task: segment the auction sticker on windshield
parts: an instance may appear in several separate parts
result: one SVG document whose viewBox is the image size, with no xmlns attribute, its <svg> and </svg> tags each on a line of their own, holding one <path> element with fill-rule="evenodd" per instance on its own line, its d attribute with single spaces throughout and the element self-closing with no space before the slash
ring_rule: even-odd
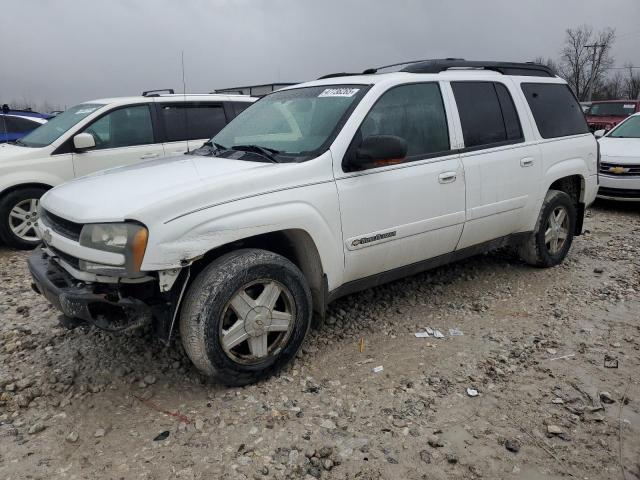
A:
<svg viewBox="0 0 640 480">
<path fill-rule="evenodd" d="M 356 94 L 360 90 L 357 88 L 327 88 L 318 95 L 318 97 L 351 97 Z"/>
<path fill-rule="evenodd" d="M 77 115 L 83 114 L 84 115 L 91 113 L 97 109 L 99 107 L 87 107 L 89 108 L 84 108 L 77 111 L 74 113 Z"/>
</svg>

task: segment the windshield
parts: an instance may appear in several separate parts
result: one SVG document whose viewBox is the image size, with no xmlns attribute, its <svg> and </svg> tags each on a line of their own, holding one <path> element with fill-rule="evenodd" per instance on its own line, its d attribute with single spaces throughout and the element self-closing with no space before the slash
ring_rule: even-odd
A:
<svg viewBox="0 0 640 480">
<path fill-rule="evenodd" d="M 34 148 L 43 147 L 51 144 L 76 124 L 100 108 L 104 106 L 103 104 L 81 104 L 73 107 L 56 116 L 47 122 L 16 142 L 20 145 Z"/>
<path fill-rule="evenodd" d="M 268 150 L 283 160 L 282 156 L 298 157 L 293 160 L 299 161 L 301 157 L 317 156 L 322 148 L 326 149 L 349 112 L 356 105 L 369 88 L 364 85 L 333 85 L 329 86 L 306 87 L 276 92 L 263 98 L 244 111 L 212 139 L 211 143 L 222 149 L 242 148 L 250 146 Z"/>
<path fill-rule="evenodd" d="M 592 104 L 587 113 L 588 115 L 597 116 L 628 116 L 635 113 L 636 105 L 635 103 L 626 103 L 622 102 L 618 103 L 598 103 Z"/>
<path fill-rule="evenodd" d="M 640 116 L 634 116 L 623 122 L 618 127 L 611 131 L 607 138 L 640 138 Z"/>
</svg>

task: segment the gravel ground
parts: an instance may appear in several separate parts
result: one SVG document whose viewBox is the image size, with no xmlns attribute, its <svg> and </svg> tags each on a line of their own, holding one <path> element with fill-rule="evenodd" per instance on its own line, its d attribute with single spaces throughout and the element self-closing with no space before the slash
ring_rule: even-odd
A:
<svg viewBox="0 0 640 480">
<path fill-rule="evenodd" d="M 503 479 L 640 479 L 640 207 L 599 203 L 588 212 L 585 235 L 577 239 L 564 265 L 540 271 L 524 265 L 508 252 L 495 252 L 354 295 L 332 304 L 327 324 L 311 332 L 297 360 L 277 377 L 247 388 L 231 389 L 212 384 L 194 370 L 177 342 L 166 349 L 143 330 L 114 336 L 94 329 L 65 330 L 57 326 L 57 313 L 30 289 L 24 254 L 0 249 L 0 479 L 102 478 L 187 479 Z M 414 332 L 438 328 L 446 338 L 417 338 Z M 460 330 L 464 335 L 451 336 L 450 329 Z"/>
</svg>

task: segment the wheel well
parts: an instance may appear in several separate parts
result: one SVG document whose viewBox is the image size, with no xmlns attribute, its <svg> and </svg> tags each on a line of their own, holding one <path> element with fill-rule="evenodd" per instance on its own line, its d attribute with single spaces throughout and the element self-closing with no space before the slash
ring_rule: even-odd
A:
<svg viewBox="0 0 640 480">
<path fill-rule="evenodd" d="M 41 188 L 47 190 L 51 189 L 53 187 L 50 185 L 39 183 L 24 183 L 22 184 L 18 184 L 7 188 L 0 193 L 0 198 L 12 192 L 23 189 L 28 188 Z"/>
<path fill-rule="evenodd" d="M 580 203 L 583 195 L 584 185 L 584 179 L 579 175 L 574 175 L 561 178 L 557 180 L 551 184 L 550 189 L 562 191 L 566 193 L 573 199 L 575 203 Z"/>
<path fill-rule="evenodd" d="M 326 303 L 326 290 L 324 276 L 324 272 L 319 254 L 313 240 L 306 231 L 297 229 L 277 231 L 246 238 L 216 248 L 208 252 L 191 266 L 191 275 L 192 279 L 209 264 L 215 259 L 228 252 L 242 248 L 260 248 L 281 255 L 289 260 L 299 268 L 305 277 L 309 285 L 312 297 L 314 311 L 323 317 Z"/>
<path fill-rule="evenodd" d="M 578 174 L 557 179 L 548 189 L 562 191 L 568 194 L 572 199 L 576 205 L 577 215 L 575 232 L 574 233 L 576 236 L 581 235 L 583 226 L 585 208 L 584 199 L 584 178 Z"/>
</svg>

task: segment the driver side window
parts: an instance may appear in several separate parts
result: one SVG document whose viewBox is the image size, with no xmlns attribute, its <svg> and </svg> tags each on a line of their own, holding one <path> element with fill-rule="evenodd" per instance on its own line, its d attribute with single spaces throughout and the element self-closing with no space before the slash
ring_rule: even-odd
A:
<svg viewBox="0 0 640 480">
<path fill-rule="evenodd" d="M 150 111 L 148 105 L 140 105 L 122 108 L 110 112 L 97 120 L 87 127 L 83 132 L 93 135 L 96 145 L 94 150 L 116 148 L 150 144 L 154 143 L 153 130 Z"/>
<path fill-rule="evenodd" d="M 404 161 L 418 160 L 437 153 L 450 150 L 449 136 L 446 115 L 440 89 L 438 83 L 421 83 L 395 87 L 384 93 L 368 113 L 358 131 L 355 139 L 357 146 L 367 137 L 375 135 L 391 135 L 403 138 L 407 143 L 407 156 Z"/>
</svg>

